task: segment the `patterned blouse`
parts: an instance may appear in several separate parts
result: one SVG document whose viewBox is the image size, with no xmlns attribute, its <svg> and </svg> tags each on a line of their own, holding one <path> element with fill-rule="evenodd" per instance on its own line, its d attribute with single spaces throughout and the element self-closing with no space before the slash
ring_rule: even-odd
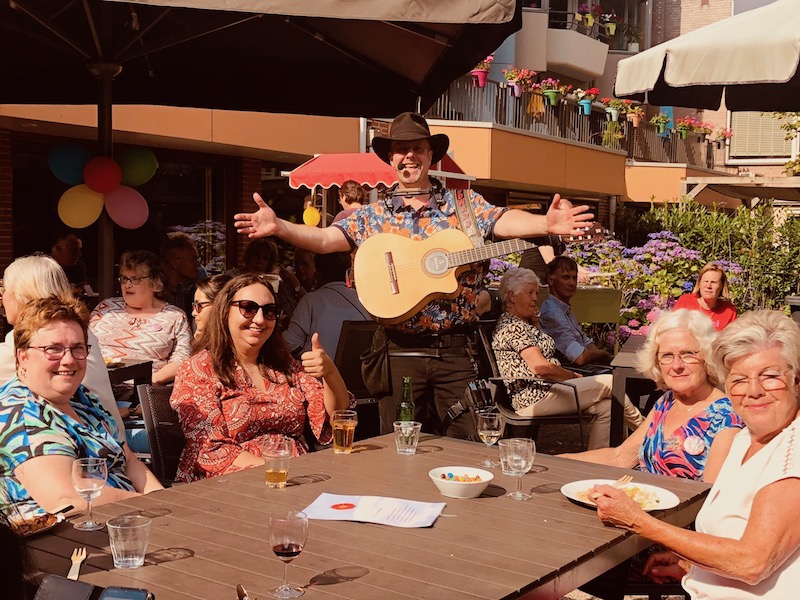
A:
<svg viewBox="0 0 800 600">
<path fill-rule="evenodd" d="M 126 474 L 126 461 L 124 447 L 116 440 L 117 432 L 115 421 L 92 393 L 81 385 L 69 403 L 80 417 L 82 422 L 76 421 L 33 393 L 15 376 L 0 389 L 0 478 L 6 497 L 1 499 L 3 504 L 10 501 L 25 518 L 45 513 L 14 475 L 14 470 L 29 459 L 40 456 L 56 455 L 77 458 L 105 458 L 108 466 L 108 484 L 120 490 L 135 491 L 133 484 Z M 15 511 L 3 508 L 12 515 Z"/>
<path fill-rule="evenodd" d="M 664 431 L 664 423 L 668 411 L 674 402 L 673 392 L 668 391 L 656 403 L 653 409 L 654 416 L 639 452 L 639 470 L 653 473 L 698 480 L 702 478 L 709 451 L 714 437 L 719 432 L 730 427 L 741 429 L 745 424 L 734 411 L 729 398 L 722 398 L 714 401 L 710 406 L 668 435 Z"/>
<path fill-rule="evenodd" d="M 239 471 L 232 463 L 243 450 L 260 457 L 264 441 L 273 435 L 282 434 L 293 438 L 295 442 L 294 455 L 304 454 L 306 450 L 302 438 L 307 421 L 318 442 L 326 444 L 332 440 L 332 431 L 324 404 L 323 384 L 317 378 L 307 375 L 298 361 L 290 359 L 289 380 L 284 373 L 272 371 L 268 374 L 278 383 L 265 379 L 267 393 L 256 389 L 242 368 L 237 365 L 235 373 L 236 388 L 225 388 L 214 372 L 211 358 L 206 350 L 202 350 L 181 365 L 176 378 L 170 404 L 178 413 L 186 444 L 181 456 L 176 479 L 180 481 L 192 481 Z"/>
<path fill-rule="evenodd" d="M 508 378 L 536 377 L 522 357 L 521 352 L 529 347 L 537 347 L 546 359 L 559 366 L 559 361 L 555 357 L 555 343 L 553 338 L 518 316 L 505 312 L 498 319 L 492 338 L 492 345 L 501 375 Z M 507 385 L 513 408 L 519 411 L 545 397 L 551 388 L 551 384 L 529 381 L 508 381 Z"/>
<path fill-rule="evenodd" d="M 169 363 L 182 362 L 190 356 L 192 336 L 185 313 L 177 307 L 167 304 L 158 313 L 145 317 L 135 317 L 127 312 L 123 298 L 110 298 L 101 302 L 92 313 L 89 326 L 100 342 L 104 359 L 153 361 L 153 374 Z"/>
<path fill-rule="evenodd" d="M 459 228 L 452 191 L 444 189 L 442 197 L 443 204 L 439 205 L 433 197 L 428 204 L 418 210 L 404 204 L 402 198 L 393 198 L 391 209 L 383 202 L 374 202 L 359 209 L 349 216 L 332 224 L 341 229 L 353 247 L 359 246 L 371 236 L 380 233 L 391 233 L 415 240 L 423 240 L 445 229 Z M 477 263 L 457 276 L 460 291 L 455 298 L 434 299 L 405 321 L 390 327 L 406 333 L 422 333 L 450 329 L 457 326 L 477 321 L 476 309 L 478 292 L 483 288 L 483 278 L 487 270 L 486 263 Z M 479 194 L 471 190 L 466 190 L 466 195 L 472 206 L 479 228 L 485 240 L 491 236 L 497 219 L 508 209 L 491 205 Z"/>
</svg>

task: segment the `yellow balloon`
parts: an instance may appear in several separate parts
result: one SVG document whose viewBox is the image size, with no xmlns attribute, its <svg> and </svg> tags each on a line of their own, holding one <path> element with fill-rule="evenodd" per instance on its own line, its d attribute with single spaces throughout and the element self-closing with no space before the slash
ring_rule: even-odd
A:
<svg viewBox="0 0 800 600">
<path fill-rule="evenodd" d="M 67 225 L 72 228 L 78 229 L 87 227 L 96 221 L 102 212 L 104 204 L 104 194 L 93 191 L 85 183 L 68 189 L 61 197 L 58 204 L 58 213 L 61 220 Z"/>
<path fill-rule="evenodd" d="M 308 206 L 303 212 L 303 222 L 307 225 L 312 226 L 316 226 L 320 223 L 321 218 L 319 210 L 312 206 Z"/>
</svg>

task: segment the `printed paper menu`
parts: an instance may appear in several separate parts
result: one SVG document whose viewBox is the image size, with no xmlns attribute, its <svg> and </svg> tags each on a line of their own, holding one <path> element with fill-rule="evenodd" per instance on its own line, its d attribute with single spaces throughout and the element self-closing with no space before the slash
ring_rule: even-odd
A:
<svg viewBox="0 0 800 600">
<path fill-rule="evenodd" d="M 332 520 L 345 520 L 374 523 L 406 528 L 427 527 L 434 523 L 445 507 L 447 503 L 428 503 L 395 498 L 372 496 L 351 496 L 323 493 L 303 510 L 309 519 Z"/>
</svg>

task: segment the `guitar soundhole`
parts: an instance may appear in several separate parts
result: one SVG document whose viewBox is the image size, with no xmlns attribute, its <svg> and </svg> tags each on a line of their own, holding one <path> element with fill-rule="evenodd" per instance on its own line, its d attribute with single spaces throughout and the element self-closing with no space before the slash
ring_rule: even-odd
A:
<svg viewBox="0 0 800 600">
<path fill-rule="evenodd" d="M 431 276 L 439 276 L 445 274 L 448 270 L 449 267 L 446 255 L 443 251 L 434 251 L 429 253 L 425 256 L 423 262 L 424 268 Z"/>
</svg>

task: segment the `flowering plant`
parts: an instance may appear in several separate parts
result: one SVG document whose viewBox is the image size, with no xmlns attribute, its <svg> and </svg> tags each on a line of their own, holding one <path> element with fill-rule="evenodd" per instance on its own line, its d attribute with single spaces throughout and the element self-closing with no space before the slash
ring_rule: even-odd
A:
<svg viewBox="0 0 800 600">
<path fill-rule="evenodd" d="M 614 109 L 618 110 L 621 114 L 627 113 L 632 105 L 632 101 L 606 97 L 601 99 L 601 102 L 608 108 Z"/>
<path fill-rule="evenodd" d="M 632 115 L 640 117 L 644 117 L 645 112 L 643 107 L 638 105 L 636 106 L 631 106 L 627 109 L 627 113 L 628 115 Z"/>
<path fill-rule="evenodd" d="M 475 66 L 473 70 L 489 70 L 491 64 L 494 60 L 494 55 L 490 54 L 482 60 Z"/>
<path fill-rule="evenodd" d="M 653 125 L 661 125 L 665 126 L 669 123 L 670 119 L 668 115 L 661 113 L 652 117 L 649 122 Z"/>
<path fill-rule="evenodd" d="M 724 140 L 731 139 L 733 135 L 733 130 L 724 127 L 720 127 L 716 133 L 716 140 Z"/>
<path fill-rule="evenodd" d="M 577 10 L 578 14 L 582 15 L 591 14 L 592 10 L 589 6 L 589 4 L 587 3 L 583 3 L 579 5 Z"/>
<path fill-rule="evenodd" d="M 569 84 L 563 84 L 558 87 L 559 92 L 563 95 L 566 95 L 571 93 L 573 89 L 573 86 Z"/>
<path fill-rule="evenodd" d="M 610 13 L 602 13 L 599 18 L 600 22 L 604 24 L 619 23 L 623 22 L 622 18 L 618 17 L 618 16 L 612 8 Z"/>
<path fill-rule="evenodd" d="M 513 67 L 509 69 L 503 69 L 502 72 L 508 82 L 517 82 L 525 87 L 529 87 L 531 86 L 536 75 L 535 71 L 528 69 Z"/>
<path fill-rule="evenodd" d="M 600 91 L 598 87 L 593 87 L 586 90 L 580 88 L 576 88 L 574 92 L 578 100 L 594 100 L 599 95 Z"/>
<path fill-rule="evenodd" d="M 547 78 L 539 83 L 538 86 L 542 91 L 559 91 L 561 85 L 559 79 Z"/>
<path fill-rule="evenodd" d="M 712 134 L 713 128 L 711 124 L 702 122 L 694 115 L 690 115 L 685 117 L 676 119 L 676 125 L 675 129 L 678 131 L 694 132 L 702 134 Z"/>
</svg>

